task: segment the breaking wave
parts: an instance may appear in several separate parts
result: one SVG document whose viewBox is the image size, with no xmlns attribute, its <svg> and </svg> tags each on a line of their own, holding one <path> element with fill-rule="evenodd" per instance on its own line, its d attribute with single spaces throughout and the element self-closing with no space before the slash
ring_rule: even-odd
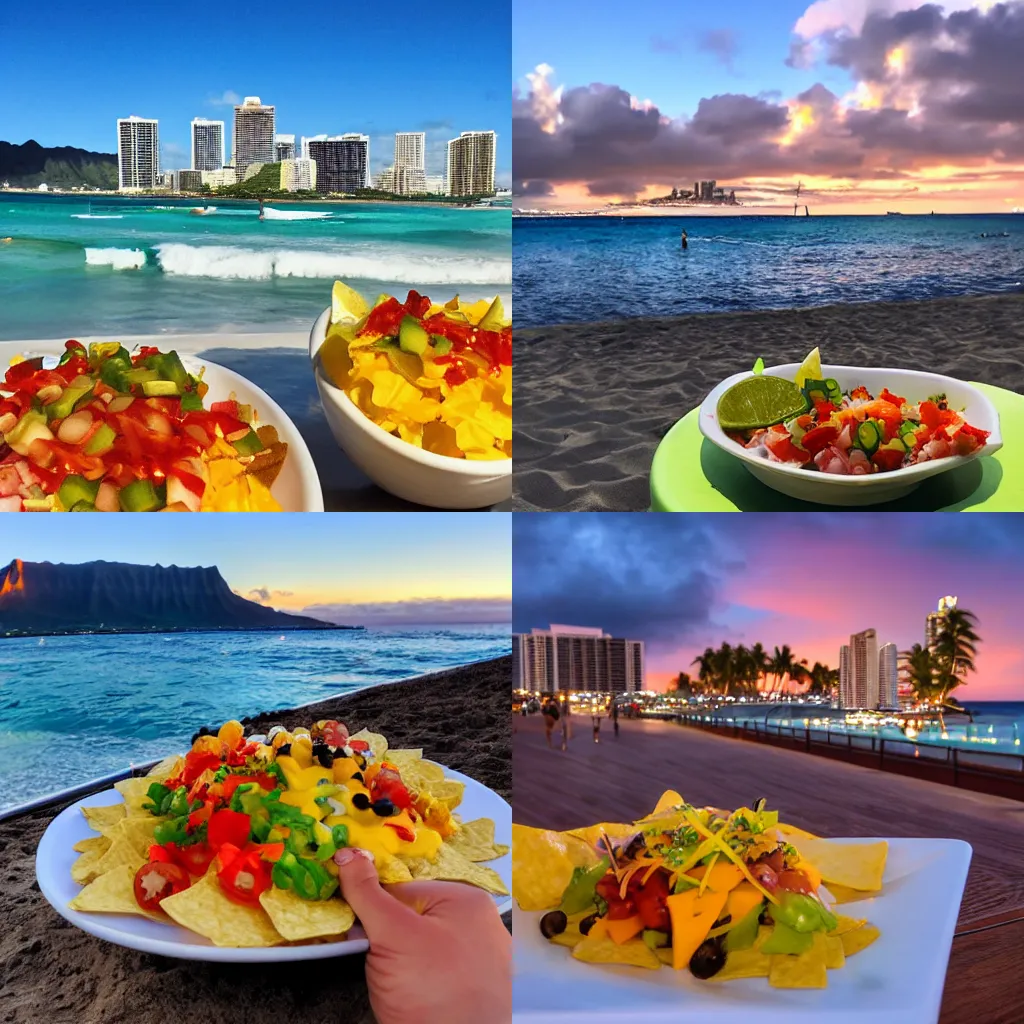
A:
<svg viewBox="0 0 1024 1024">
<path fill-rule="evenodd" d="M 147 253 L 141 249 L 95 248 L 85 248 L 85 255 L 86 264 L 96 266 L 109 266 L 116 270 L 141 269 L 147 263 Z"/>
</svg>

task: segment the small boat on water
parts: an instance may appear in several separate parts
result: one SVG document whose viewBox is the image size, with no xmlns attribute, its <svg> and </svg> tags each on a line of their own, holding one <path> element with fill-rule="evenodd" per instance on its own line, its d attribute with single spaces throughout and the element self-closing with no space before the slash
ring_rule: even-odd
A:
<svg viewBox="0 0 1024 1024">
<path fill-rule="evenodd" d="M 900 212 L 896 211 L 887 211 L 886 216 L 903 216 L 904 214 Z"/>
<path fill-rule="evenodd" d="M 261 209 L 261 216 L 266 220 L 308 220 L 329 218 L 331 213 L 327 211 L 287 210 L 279 210 L 268 206 Z"/>
<path fill-rule="evenodd" d="M 191 208 L 190 213 L 194 215 L 209 215 L 213 214 L 217 211 L 217 207 L 211 206 L 207 206 L 203 207 L 199 207 Z"/>
</svg>

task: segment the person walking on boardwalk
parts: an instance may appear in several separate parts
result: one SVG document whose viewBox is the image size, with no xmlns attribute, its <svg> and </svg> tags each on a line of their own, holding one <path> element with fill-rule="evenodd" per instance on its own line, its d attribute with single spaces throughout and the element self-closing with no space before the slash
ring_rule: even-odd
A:
<svg viewBox="0 0 1024 1024">
<path fill-rule="evenodd" d="M 593 731 L 593 738 L 595 743 L 599 743 L 599 736 L 601 721 L 601 717 L 600 713 L 595 713 L 592 715 Z"/>
<path fill-rule="evenodd" d="M 561 715 L 561 732 L 562 736 L 561 743 L 562 752 L 567 751 L 567 746 L 570 735 L 570 717 L 568 703 L 562 708 Z"/>
<path fill-rule="evenodd" d="M 617 703 L 613 699 L 612 708 L 612 712 L 613 728 L 615 737 L 617 740 L 619 733 L 619 711 Z"/>
<path fill-rule="evenodd" d="M 543 710 L 543 716 L 545 724 L 545 733 L 547 745 L 552 747 L 552 734 L 555 723 L 559 717 L 559 710 L 557 702 L 553 698 L 549 698 L 545 704 Z"/>
</svg>

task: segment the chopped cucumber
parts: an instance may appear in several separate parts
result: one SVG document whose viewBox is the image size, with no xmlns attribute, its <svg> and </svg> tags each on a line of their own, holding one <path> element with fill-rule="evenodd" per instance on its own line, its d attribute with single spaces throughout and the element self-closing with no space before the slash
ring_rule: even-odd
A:
<svg viewBox="0 0 1024 1024">
<path fill-rule="evenodd" d="M 126 512 L 147 512 L 156 511 L 164 507 L 165 499 L 158 493 L 157 489 L 150 480 L 136 480 L 121 489 L 119 498 L 122 510 Z"/>
<path fill-rule="evenodd" d="M 86 444 L 84 450 L 87 455 L 97 456 L 105 453 L 111 449 L 116 439 L 116 431 L 108 424 L 103 422 Z"/>
<path fill-rule="evenodd" d="M 58 491 L 58 497 L 63 507 L 68 510 L 73 510 L 77 504 L 84 503 L 93 507 L 100 484 L 100 480 L 90 481 L 83 476 L 72 474 L 64 478 Z"/>
<path fill-rule="evenodd" d="M 179 394 L 179 387 L 175 382 L 168 380 L 149 380 L 142 382 L 143 394 L 149 397 L 176 396 Z"/>
<path fill-rule="evenodd" d="M 248 456 L 256 454 L 264 449 L 264 445 L 260 440 L 256 432 L 250 428 L 249 432 L 238 440 L 231 442 L 233 446 L 241 455 Z"/>
</svg>

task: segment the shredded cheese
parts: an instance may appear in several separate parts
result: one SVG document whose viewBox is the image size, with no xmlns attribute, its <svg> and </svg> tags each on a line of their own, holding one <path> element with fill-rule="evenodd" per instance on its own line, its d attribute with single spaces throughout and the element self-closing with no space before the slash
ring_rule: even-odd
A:
<svg viewBox="0 0 1024 1024">
<path fill-rule="evenodd" d="M 769 892 L 751 875 L 742 858 L 735 854 L 725 841 L 721 839 L 714 833 L 704 827 L 695 815 L 687 813 L 687 821 L 693 828 L 717 845 L 722 852 L 739 867 L 747 880 L 773 904 L 778 904 L 778 900 Z"/>
</svg>

